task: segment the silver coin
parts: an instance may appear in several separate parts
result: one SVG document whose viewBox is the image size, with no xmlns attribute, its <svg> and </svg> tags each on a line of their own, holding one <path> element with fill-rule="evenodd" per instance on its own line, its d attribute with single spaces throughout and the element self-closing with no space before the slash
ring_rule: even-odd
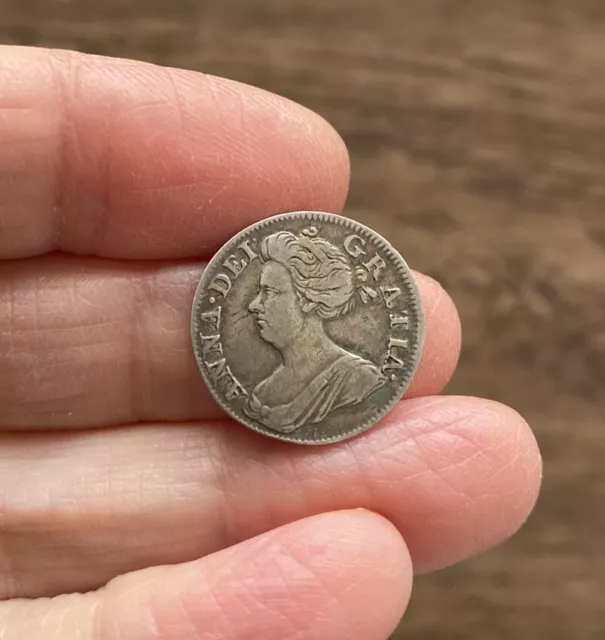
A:
<svg viewBox="0 0 605 640">
<path fill-rule="evenodd" d="M 199 281 L 192 309 L 192 342 L 200 372 L 210 392 L 227 413 L 248 428 L 274 438 L 302 444 L 328 444 L 357 435 L 376 424 L 403 396 L 417 369 L 424 341 L 424 321 L 420 297 L 412 274 L 402 257 L 386 240 L 368 227 L 342 216 L 320 212 L 294 212 L 271 217 L 248 227 L 228 241 L 211 260 Z"/>
</svg>

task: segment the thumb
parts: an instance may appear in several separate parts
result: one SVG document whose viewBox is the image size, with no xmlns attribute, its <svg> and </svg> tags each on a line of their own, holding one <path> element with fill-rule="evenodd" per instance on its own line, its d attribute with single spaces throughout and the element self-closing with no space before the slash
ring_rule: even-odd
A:
<svg viewBox="0 0 605 640">
<path fill-rule="evenodd" d="M 194 562 L 139 571 L 118 578 L 96 593 L 70 595 L 36 601 L 16 600 L 4 602 L 0 608 L 0 636 L 4 640 L 197 640 L 203 639 L 224 640 L 385 640 L 395 628 L 406 607 L 411 588 L 412 568 L 406 546 L 396 529 L 382 517 L 362 510 L 322 514 L 292 523 Z"/>
</svg>

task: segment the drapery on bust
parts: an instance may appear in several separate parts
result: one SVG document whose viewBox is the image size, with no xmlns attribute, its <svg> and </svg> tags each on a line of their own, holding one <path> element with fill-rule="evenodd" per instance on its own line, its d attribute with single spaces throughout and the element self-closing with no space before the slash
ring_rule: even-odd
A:
<svg viewBox="0 0 605 640">
<path fill-rule="evenodd" d="M 282 362 L 270 375 L 256 386 L 243 409 L 249 417 L 275 431 L 289 433 L 303 426 L 320 422 L 332 411 L 358 404 L 383 385 L 386 378 L 373 363 L 340 347 L 324 331 L 324 321 L 343 316 L 353 309 L 356 290 L 355 275 L 346 255 L 340 248 L 317 236 L 313 227 L 299 235 L 286 231 L 280 231 L 266 237 L 261 244 L 259 255 L 262 265 L 258 293 L 247 309 L 254 316 L 261 338 L 281 353 Z"/>
</svg>

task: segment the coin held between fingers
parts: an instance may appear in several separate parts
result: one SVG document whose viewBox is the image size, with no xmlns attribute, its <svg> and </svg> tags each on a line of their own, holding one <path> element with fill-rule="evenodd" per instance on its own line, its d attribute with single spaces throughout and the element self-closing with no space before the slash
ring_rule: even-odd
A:
<svg viewBox="0 0 605 640">
<path fill-rule="evenodd" d="M 304 211 L 277 215 L 250 226 L 229 240 L 210 261 L 197 286 L 191 320 L 192 343 L 200 372 L 213 397 L 236 421 L 264 435 L 301 444 L 328 444 L 352 437 L 375 425 L 406 392 L 418 367 L 424 342 L 424 319 L 420 297 L 411 271 L 399 253 L 379 234 L 359 223 L 337 214 Z"/>
</svg>

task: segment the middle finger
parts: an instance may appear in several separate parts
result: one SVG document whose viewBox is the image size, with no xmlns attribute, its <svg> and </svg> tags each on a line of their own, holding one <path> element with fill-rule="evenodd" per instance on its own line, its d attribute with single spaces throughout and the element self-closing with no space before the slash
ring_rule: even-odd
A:
<svg viewBox="0 0 605 640">
<path fill-rule="evenodd" d="M 221 415 L 221 411 L 209 394 L 198 372 L 190 341 L 190 312 L 194 293 L 204 265 L 199 263 L 140 263 L 51 256 L 42 259 L 0 263 L 0 429 L 88 428 L 144 421 L 179 421 L 205 419 Z M 454 305 L 443 289 L 431 279 L 416 274 L 426 314 L 426 338 L 423 358 L 408 397 L 439 393 L 453 372 L 460 348 L 460 325 Z"/>
</svg>

